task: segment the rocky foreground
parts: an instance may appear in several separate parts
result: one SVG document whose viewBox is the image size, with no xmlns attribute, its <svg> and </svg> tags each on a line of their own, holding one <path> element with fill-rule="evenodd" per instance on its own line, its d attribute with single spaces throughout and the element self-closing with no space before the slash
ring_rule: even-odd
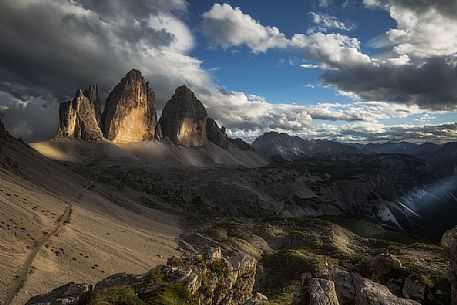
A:
<svg viewBox="0 0 457 305">
<path fill-rule="evenodd" d="M 30 299 L 26 304 L 159 304 L 256 305 L 290 304 L 323 305 L 342 305 L 346 304 L 367 305 L 455 304 L 455 259 L 457 239 L 457 229 L 446 234 L 442 242 L 452 266 L 450 280 L 453 285 L 453 303 L 450 303 L 449 283 L 444 276 L 449 265 L 440 260 L 439 248 L 420 244 L 408 246 L 382 242 L 376 246 L 376 240 L 363 239 L 337 226 L 314 221 L 311 225 L 273 221 L 262 232 L 250 225 L 220 223 L 184 238 L 182 242 L 193 249 L 186 252 L 195 254 L 170 257 L 166 265 L 159 266 L 142 275 L 115 274 L 93 285 L 70 283 L 43 295 Z M 199 250 L 204 245 L 220 245 L 208 251 Z M 316 245 L 327 237 L 326 244 Z M 299 231 L 308 236 L 298 237 Z M 309 235 L 311 229 L 317 230 Z M 283 249 L 277 252 L 274 248 Z"/>
</svg>

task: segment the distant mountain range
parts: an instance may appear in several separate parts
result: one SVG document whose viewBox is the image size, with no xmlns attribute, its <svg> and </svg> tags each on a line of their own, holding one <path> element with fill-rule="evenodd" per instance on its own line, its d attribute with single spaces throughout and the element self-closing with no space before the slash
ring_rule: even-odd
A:
<svg viewBox="0 0 457 305">
<path fill-rule="evenodd" d="M 326 140 L 309 140 L 301 138 L 297 136 L 291 136 L 285 133 L 269 132 L 262 135 L 255 140 L 252 145 L 255 150 L 264 157 L 277 161 L 292 161 L 311 158 L 322 158 L 334 160 L 348 160 L 356 158 L 363 154 L 363 151 L 355 147 L 337 142 Z"/>
<path fill-rule="evenodd" d="M 403 142 L 372 143 L 366 144 L 350 143 L 343 143 L 327 140 L 306 139 L 296 136 L 292 136 L 285 133 L 269 132 L 260 136 L 254 141 L 252 145 L 259 154 L 274 161 L 291 161 L 314 158 L 332 160 L 358 160 L 363 156 L 369 154 L 403 154 L 410 155 L 425 160 L 436 170 L 441 174 L 447 175 L 452 174 L 457 174 L 457 142 L 453 142 L 440 145 L 433 143 L 425 143 L 419 144 L 415 143 Z"/>
</svg>

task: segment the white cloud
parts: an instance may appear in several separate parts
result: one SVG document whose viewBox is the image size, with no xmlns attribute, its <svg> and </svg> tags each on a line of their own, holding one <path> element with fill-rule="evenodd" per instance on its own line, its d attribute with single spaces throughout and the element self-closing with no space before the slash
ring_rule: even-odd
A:
<svg viewBox="0 0 457 305">
<path fill-rule="evenodd" d="M 300 48 L 304 53 L 305 57 L 313 59 L 328 65 L 337 66 L 360 64 L 366 64 L 371 62 L 370 57 L 360 52 L 360 41 L 355 38 L 351 38 L 345 35 L 333 33 L 329 34 L 320 33 L 304 34 L 297 34 L 293 35 L 292 39 L 289 39 L 275 27 L 263 26 L 247 14 L 244 14 L 238 7 L 234 8 L 228 4 L 215 4 L 210 11 L 203 13 L 202 29 L 205 34 L 213 39 L 217 45 L 224 47 L 247 45 L 254 53 L 261 52 L 265 52 L 269 49 L 274 48 Z M 331 23 L 335 20 L 326 20 L 327 22 Z"/>
<path fill-rule="evenodd" d="M 291 43 L 294 47 L 298 47 L 304 51 L 306 56 L 310 57 L 320 62 L 336 67 L 347 66 L 349 65 L 370 64 L 371 60 L 369 56 L 360 52 L 360 42 L 358 39 L 339 34 L 331 33 L 333 34 L 314 33 L 310 35 L 300 34 L 295 34 L 292 38 Z"/>
<path fill-rule="evenodd" d="M 315 26 L 309 28 L 308 32 L 312 33 L 313 32 L 327 32 L 331 29 L 334 29 L 344 31 L 349 31 L 356 27 L 352 24 L 348 24 L 341 21 L 336 17 L 323 13 L 309 12 L 309 16 L 310 15 Z"/>
<path fill-rule="evenodd" d="M 246 45 L 255 52 L 264 52 L 271 48 L 284 48 L 288 45 L 284 34 L 280 32 L 278 28 L 274 27 L 264 26 L 250 17 L 249 15 L 243 13 L 238 7 L 234 8 L 228 4 L 219 4 L 215 3 L 211 9 L 203 14 L 202 29 L 205 34 L 213 38 L 215 43 L 225 48 L 235 46 Z"/>
<path fill-rule="evenodd" d="M 388 11 L 397 24 L 396 28 L 388 30 L 386 33 L 387 37 L 393 45 L 395 52 L 400 55 L 407 55 L 411 57 L 424 58 L 435 56 L 443 56 L 457 54 L 457 16 L 452 13 L 455 5 L 455 1 L 441 1 L 421 2 L 415 3 L 402 0 L 394 0 L 382 2 L 378 0 L 364 0 L 365 5 L 369 7 L 379 7 Z"/>
</svg>

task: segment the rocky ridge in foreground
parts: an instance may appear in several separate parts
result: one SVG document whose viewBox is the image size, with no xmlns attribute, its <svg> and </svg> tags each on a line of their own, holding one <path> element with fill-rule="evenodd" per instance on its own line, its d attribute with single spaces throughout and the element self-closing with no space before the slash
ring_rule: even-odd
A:
<svg viewBox="0 0 457 305">
<path fill-rule="evenodd" d="M 157 304 L 165 305 L 169 304 L 214 305 L 272 305 L 278 303 L 269 301 L 265 295 L 255 289 L 257 262 L 255 258 L 242 254 L 227 256 L 223 256 L 219 247 L 208 252 L 204 256 L 200 255 L 185 257 L 171 257 L 168 261 L 166 266 L 159 266 L 142 275 L 116 274 L 99 282 L 94 286 L 83 284 L 70 283 L 56 289 L 45 295 L 37 296 L 29 300 L 25 305 L 56 304 L 92 305 L 107 304 Z M 357 273 L 338 270 L 332 270 L 315 278 L 310 274 L 303 274 L 301 304 L 318 305 L 337 305 L 344 304 L 367 305 L 417 305 L 421 303 L 394 296 L 387 287 L 363 277 Z"/>
</svg>

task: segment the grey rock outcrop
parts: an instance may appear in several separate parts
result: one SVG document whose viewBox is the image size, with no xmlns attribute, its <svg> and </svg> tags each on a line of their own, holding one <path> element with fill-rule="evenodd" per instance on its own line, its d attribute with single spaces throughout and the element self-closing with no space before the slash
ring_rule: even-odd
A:
<svg viewBox="0 0 457 305">
<path fill-rule="evenodd" d="M 96 117 L 95 104 L 79 89 L 72 101 L 61 103 L 59 109 L 59 127 L 57 135 L 59 137 L 66 137 L 90 141 L 99 141 L 103 139 L 103 136 Z"/>
<path fill-rule="evenodd" d="M 173 257 L 169 259 L 166 266 L 158 266 L 146 274 L 138 275 L 132 275 L 121 273 L 113 275 L 97 283 L 92 291 L 92 286 L 85 284 L 77 284 L 71 283 L 58 288 L 45 295 L 34 297 L 28 301 L 26 305 L 55 305 L 68 304 L 87 305 L 89 299 L 97 299 L 101 292 L 111 288 L 131 290 L 141 303 L 158 304 L 161 297 L 160 293 L 166 290 L 180 300 L 176 302 L 180 304 L 185 303 L 207 305 L 239 305 L 253 299 L 253 292 L 256 270 L 256 260 L 249 256 L 241 254 L 227 257 L 222 255 L 220 248 L 215 248 L 203 256 L 199 255 L 188 257 Z"/>
<path fill-rule="evenodd" d="M 372 273 L 373 277 L 380 278 L 392 272 L 393 271 L 397 271 L 402 270 L 402 266 L 400 261 L 394 255 L 388 254 L 381 254 L 376 256 L 365 261 L 367 265 L 367 269 Z"/>
<path fill-rule="evenodd" d="M 175 144 L 187 146 L 201 146 L 207 144 L 207 132 L 206 128 L 207 120 L 207 113 L 204 107 L 191 90 L 184 85 L 177 88 L 174 95 L 166 104 L 162 112 L 162 116 L 159 121 L 162 129 L 162 136 L 169 139 Z"/>
<path fill-rule="evenodd" d="M 252 257 L 242 254 L 229 257 L 222 257 L 220 247 L 209 252 L 203 260 L 198 257 L 184 258 L 182 262 L 176 265 L 176 260 L 170 259 L 165 270 L 165 277 L 175 282 L 185 283 L 186 288 L 198 299 L 198 304 L 205 305 L 235 305 L 242 304 L 249 300 L 253 297 L 252 293 L 255 281 L 256 267 L 256 260 Z"/>
<path fill-rule="evenodd" d="M 421 302 L 424 301 L 426 289 L 426 285 L 421 282 L 419 277 L 414 275 L 411 275 L 405 279 L 404 285 L 402 290 L 402 294 L 406 297 L 410 299 L 413 299 Z"/>
<path fill-rule="evenodd" d="M 225 127 L 222 126 L 220 129 L 218 125 L 212 118 L 208 118 L 207 120 L 206 127 L 206 131 L 208 139 L 208 140 L 224 149 L 228 149 L 229 145 L 229 142 Z"/>
<path fill-rule="evenodd" d="M 335 285 L 336 290 L 338 299 L 341 304 L 347 304 L 354 300 L 356 295 L 357 289 L 357 283 L 360 282 L 361 278 L 360 274 L 355 273 L 351 273 L 343 270 L 331 270 L 329 273 L 329 279 L 333 281 Z"/>
<path fill-rule="evenodd" d="M 83 284 L 77 284 L 72 282 L 60 287 L 55 289 L 47 294 L 34 297 L 29 300 L 25 305 L 77 305 L 84 304 L 88 301 L 91 290 L 91 285 Z"/>
<path fill-rule="evenodd" d="M 421 305 L 417 302 L 412 300 L 403 299 L 396 296 L 391 293 L 387 287 L 364 278 L 363 277 L 360 281 L 355 300 L 355 305 Z"/>
<path fill-rule="evenodd" d="M 452 285 L 451 292 L 451 305 L 457 305 L 457 227 L 448 231 L 444 234 L 442 240 L 441 244 L 444 249 L 444 253 L 447 258 L 450 262 L 449 279 Z"/>
<path fill-rule="evenodd" d="M 318 278 L 314 278 L 309 281 L 308 285 L 308 289 L 310 300 L 309 305 L 339 305 L 339 303 L 336 292 L 334 283 L 329 280 Z"/>
<path fill-rule="evenodd" d="M 104 111 L 102 115 L 102 129 L 105 137 L 115 143 L 129 143 L 140 142 L 144 140 L 149 140 L 155 138 L 155 129 L 157 122 L 157 117 L 154 91 L 149 87 L 149 83 L 145 81 L 140 71 L 133 69 L 128 73 L 112 91 L 107 98 Z"/>
</svg>

